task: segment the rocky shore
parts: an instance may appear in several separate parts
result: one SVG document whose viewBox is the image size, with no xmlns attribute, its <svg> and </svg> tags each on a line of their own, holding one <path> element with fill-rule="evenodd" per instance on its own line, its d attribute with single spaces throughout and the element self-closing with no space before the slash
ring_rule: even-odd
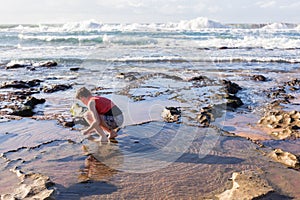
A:
<svg viewBox="0 0 300 200">
<path fill-rule="evenodd" d="M 51 95 L 60 94 L 58 102 L 68 95 L 73 94 L 80 83 L 75 77 L 66 83 L 47 78 L 25 80 L 21 79 L 0 82 L 0 98 L 1 130 L 0 141 L 3 145 L 0 156 L 2 167 L 0 173 L 3 178 L 11 180 L 7 173 L 10 169 L 20 179 L 19 184 L 10 186 L 10 192 L 0 191 L 1 199 L 51 199 L 67 197 L 78 199 L 100 198 L 141 198 L 146 197 L 160 199 L 177 197 L 195 199 L 203 198 L 218 199 L 299 199 L 300 194 L 296 186 L 300 184 L 300 152 L 298 144 L 300 144 L 300 112 L 298 105 L 300 81 L 295 78 L 279 82 L 276 86 L 259 90 L 260 98 L 265 99 L 255 107 L 249 101 L 249 97 L 242 92 L 252 92 L 242 81 L 202 74 L 185 79 L 177 75 L 162 73 L 128 72 L 114 73 L 115 79 L 127 85 L 115 92 L 97 85 L 92 89 L 93 93 L 103 95 L 112 94 L 124 96 L 133 106 L 143 102 L 150 102 L 160 98 L 181 103 L 181 107 L 165 106 L 162 110 L 160 122 L 154 121 L 122 127 L 117 140 L 120 149 L 135 153 L 134 148 L 142 151 L 155 150 L 170 142 L 181 126 L 200 131 L 194 137 L 190 146 L 175 162 L 169 163 L 168 167 L 150 173 L 136 174 L 111 168 L 97 159 L 92 149 L 99 148 L 96 143 L 86 138 L 80 138 L 79 130 L 83 126 L 78 123 L 78 117 L 74 117 L 75 113 L 83 112 L 82 107 L 70 107 L 63 112 L 56 110 L 50 114 L 44 112 Z M 10 62 L 3 66 L 0 70 L 26 70 L 33 71 L 48 68 L 59 70 L 60 64 L 54 61 L 45 61 L 40 63 L 22 63 Z M 206 140 L 212 140 L 213 135 L 206 137 L 210 129 L 217 134 L 217 140 L 206 156 L 198 158 Z M 258 85 L 272 80 L 272 78 L 257 74 L 252 75 L 244 74 L 242 76 L 247 81 Z M 131 133 L 150 132 L 161 126 L 158 135 L 151 139 L 134 137 Z M 18 136 L 23 139 L 32 137 L 32 143 L 11 145 Z M 54 133 L 53 138 L 42 131 L 45 125 L 51 127 L 54 120 L 59 126 L 48 130 Z M 80 68 L 72 67 L 66 71 L 80 76 Z M 26 129 L 33 124 L 33 128 L 28 131 L 18 128 L 18 124 Z M 294 147 L 288 143 L 294 141 Z M 40 133 L 40 138 L 33 138 Z M 94 191 L 98 186 L 100 191 Z"/>
</svg>

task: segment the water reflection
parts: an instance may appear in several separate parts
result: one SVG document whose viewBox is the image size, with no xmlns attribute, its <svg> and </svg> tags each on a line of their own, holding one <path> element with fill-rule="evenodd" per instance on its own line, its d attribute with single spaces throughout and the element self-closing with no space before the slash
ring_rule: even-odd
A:
<svg viewBox="0 0 300 200">
<path fill-rule="evenodd" d="M 84 167 L 85 168 L 81 170 L 81 174 L 79 176 L 79 182 L 100 181 L 107 181 L 113 176 L 118 173 L 118 168 L 122 165 L 123 161 L 123 157 L 121 152 L 117 143 L 105 143 L 93 142 L 93 144 L 89 145 L 89 149 L 85 149 L 86 147 L 82 148 L 88 151 L 88 156 L 85 160 Z"/>
</svg>

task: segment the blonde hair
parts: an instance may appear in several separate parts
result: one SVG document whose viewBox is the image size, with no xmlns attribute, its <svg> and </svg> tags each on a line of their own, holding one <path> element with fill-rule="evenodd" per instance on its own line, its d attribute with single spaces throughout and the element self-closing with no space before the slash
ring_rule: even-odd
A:
<svg viewBox="0 0 300 200">
<path fill-rule="evenodd" d="M 80 99 L 82 97 L 88 97 L 92 96 L 92 93 L 85 87 L 81 87 L 83 88 L 78 89 L 76 93 L 76 99 Z"/>
</svg>

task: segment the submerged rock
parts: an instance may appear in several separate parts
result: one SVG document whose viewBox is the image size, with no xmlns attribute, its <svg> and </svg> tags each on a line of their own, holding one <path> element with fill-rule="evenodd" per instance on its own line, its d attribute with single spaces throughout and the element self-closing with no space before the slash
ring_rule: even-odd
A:
<svg viewBox="0 0 300 200">
<path fill-rule="evenodd" d="M 23 104 L 26 106 L 31 106 L 29 107 L 34 108 L 36 105 L 45 103 L 46 101 L 46 100 L 42 98 L 43 99 L 38 99 L 34 97 L 30 96 L 31 97 L 28 97 L 26 102 Z"/>
<path fill-rule="evenodd" d="M 267 155 L 269 155 L 269 156 L 278 162 L 282 163 L 290 167 L 298 169 L 300 168 L 299 157 L 291 153 L 282 151 L 281 149 L 276 149 Z"/>
<path fill-rule="evenodd" d="M 14 106 L 16 107 L 12 107 L 13 109 L 14 110 L 10 113 L 7 114 L 12 115 L 14 115 L 24 117 L 31 117 L 36 113 L 33 110 L 37 104 L 41 104 L 45 103 L 46 100 L 44 99 L 39 99 L 29 96 L 31 97 L 27 97 L 26 103 L 25 101 L 21 107 Z"/>
<path fill-rule="evenodd" d="M 227 104 L 227 109 L 231 108 L 235 108 L 234 109 L 239 107 L 243 105 L 243 104 L 242 100 L 238 97 L 234 95 L 225 95 L 226 101 L 227 99 L 226 106 Z"/>
<path fill-rule="evenodd" d="M 5 67 L 5 69 L 10 69 L 23 68 L 27 67 L 31 65 L 32 65 L 32 63 L 24 61 L 12 61 L 8 63 L 7 63 Z"/>
<path fill-rule="evenodd" d="M 232 179 L 233 185 L 231 189 L 227 190 L 222 193 L 218 195 L 215 195 L 221 200 L 238 199 L 249 200 L 256 199 L 264 196 L 274 191 L 274 189 L 270 186 L 266 180 L 261 177 L 263 175 L 253 171 L 245 171 L 241 172 L 238 172 L 240 173 L 234 172 L 232 175 Z"/>
<path fill-rule="evenodd" d="M 7 64 L 6 63 L 5 69 L 9 69 L 24 68 L 35 69 L 35 67 L 51 67 L 59 65 L 57 63 L 57 62 L 50 60 L 51 61 L 46 61 L 34 63 L 27 61 L 12 61 Z"/>
<path fill-rule="evenodd" d="M 215 120 L 213 113 L 213 107 L 211 106 L 206 107 L 202 108 L 200 114 L 197 115 L 196 119 L 202 126 L 207 127 L 209 126 L 211 122 Z"/>
<path fill-rule="evenodd" d="M 9 82 L 6 82 L 0 86 L 0 88 L 15 88 L 19 89 L 28 88 L 34 87 L 40 85 L 41 82 L 44 82 L 38 79 L 32 79 L 34 80 L 26 81 L 17 81 L 17 80 Z"/>
<path fill-rule="evenodd" d="M 8 114 L 13 115 L 24 117 L 30 117 L 34 115 L 33 108 L 29 106 L 22 106 L 21 108 L 17 109 L 11 113 Z"/>
<path fill-rule="evenodd" d="M 228 80 L 223 80 L 222 83 L 224 85 L 226 93 L 232 94 L 236 94 L 238 91 L 242 89 L 239 85 Z"/>
<path fill-rule="evenodd" d="M 48 93 L 53 93 L 59 91 L 64 91 L 68 89 L 72 88 L 72 86 L 67 84 L 55 84 L 57 85 L 53 85 L 50 87 L 44 87 L 42 90 L 43 92 Z"/>
<path fill-rule="evenodd" d="M 12 169 L 11 171 L 15 173 L 17 173 L 16 174 L 20 180 L 20 184 L 16 187 L 13 193 L 9 194 L 5 194 L 1 195 L 1 200 L 22 199 L 55 199 L 54 196 L 55 190 L 53 187 L 55 184 L 51 181 L 49 177 L 41 174 L 33 173 L 26 174 L 20 171 L 21 170 Z"/>
<path fill-rule="evenodd" d="M 251 78 L 251 80 L 258 81 L 263 81 L 263 82 L 267 80 L 267 78 L 265 76 L 261 75 L 253 75 Z"/>
<path fill-rule="evenodd" d="M 44 61 L 46 62 L 35 63 L 34 66 L 37 67 L 53 67 L 58 65 L 58 63 L 54 61 Z"/>
<path fill-rule="evenodd" d="M 129 72 L 127 73 L 120 73 L 116 75 L 116 78 L 123 79 L 128 81 L 132 81 L 137 79 L 136 76 L 140 74 L 136 72 Z"/>
<path fill-rule="evenodd" d="M 163 111 L 161 115 L 164 120 L 164 121 L 169 122 L 178 122 L 180 118 L 181 114 L 181 112 L 179 108 L 177 107 L 166 107 Z"/>
</svg>

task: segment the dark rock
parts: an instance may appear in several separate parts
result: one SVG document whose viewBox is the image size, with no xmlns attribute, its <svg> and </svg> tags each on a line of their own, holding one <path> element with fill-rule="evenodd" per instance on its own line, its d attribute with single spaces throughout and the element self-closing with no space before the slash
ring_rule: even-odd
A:
<svg viewBox="0 0 300 200">
<path fill-rule="evenodd" d="M 24 117 L 32 117 L 34 115 L 33 108 L 29 106 L 25 106 L 21 107 L 22 108 L 16 110 L 11 113 L 10 114 L 10 115 L 14 115 Z"/>
<path fill-rule="evenodd" d="M 209 126 L 213 118 L 213 115 L 211 113 L 207 112 L 201 112 L 199 115 L 198 114 L 196 119 L 202 126 L 207 127 Z"/>
<path fill-rule="evenodd" d="M 285 83 L 286 85 L 295 87 L 296 86 L 300 86 L 300 79 L 294 79 Z"/>
<path fill-rule="evenodd" d="M 227 100 L 227 107 L 233 108 L 237 108 L 243 105 L 243 104 L 242 100 L 238 97 L 234 95 L 226 95 L 225 97 Z"/>
<path fill-rule="evenodd" d="M 17 80 L 10 82 L 5 82 L 2 86 L 1 84 L 0 88 L 18 88 L 16 89 L 29 88 L 34 87 L 40 85 L 40 81 L 41 83 L 42 81 L 38 79 L 33 79 L 35 80 L 25 81 L 17 81 Z"/>
<path fill-rule="evenodd" d="M 59 91 L 64 91 L 73 87 L 70 85 L 63 84 L 59 84 L 57 85 L 52 85 L 50 88 L 46 87 L 45 87 L 41 90 L 46 93 L 51 93 Z"/>
<path fill-rule="evenodd" d="M 224 50 L 229 48 L 226 46 L 221 46 L 223 47 L 220 47 L 217 49 Z"/>
<path fill-rule="evenodd" d="M 71 70 L 69 71 L 77 71 L 81 68 L 77 67 L 73 67 L 69 69 Z"/>
<path fill-rule="evenodd" d="M 75 122 L 73 121 L 66 121 L 62 123 L 64 127 L 71 127 L 75 126 Z"/>
<path fill-rule="evenodd" d="M 192 82 L 193 86 L 196 87 L 203 87 L 213 85 L 213 81 L 207 77 L 205 76 L 200 75 L 200 76 L 193 77 L 188 80 L 190 82 Z"/>
<path fill-rule="evenodd" d="M 29 97 L 25 103 L 24 104 L 24 105 L 29 106 L 32 108 L 34 108 L 37 104 L 41 104 L 45 103 L 46 100 L 44 99 L 38 99 L 34 97 Z"/>
<path fill-rule="evenodd" d="M 253 75 L 251 78 L 251 80 L 258 81 L 266 81 L 267 80 L 265 76 L 261 75 Z"/>
<path fill-rule="evenodd" d="M 226 92 L 232 94 L 236 94 L 239 90 L 243 89 L 237 84 L 227 80 L 223 80 L 222 83 L 224 85 L 225 89 Z"/>
<path fill-rule="evenodd" d="M 128 81 L 130 81 L 137 80 L 136 75 L 139 75 L 139 73 L 135 72 L 129 72 L 127 73 L 120 73 L 116 75 L 116 78 L 123 79 L 124 79 Z"/>
<path fill-rule="evenodd" d="M 200 81 L 209 80 L 208 77 L 204 76 L 196 76 L 198 77 L 193 77 L 188 80 L 189 81 Z"/>
</svg>

